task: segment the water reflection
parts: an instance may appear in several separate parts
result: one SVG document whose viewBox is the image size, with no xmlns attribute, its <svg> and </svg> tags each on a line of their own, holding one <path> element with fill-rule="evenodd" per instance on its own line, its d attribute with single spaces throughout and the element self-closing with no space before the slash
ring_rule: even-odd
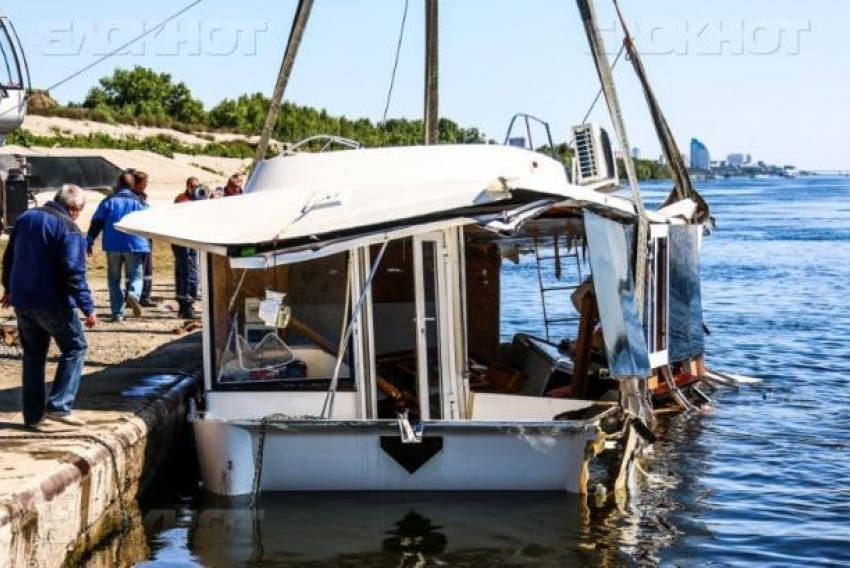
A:
<svg viewBox="0 0 850 568">
<path fill-rule="evenodd" d="M 598 564 L 597 556 L 582 519 L 582 506 L 578 498 L 561 494 L 441 494 L 359 493 L 353 494 L 265 494 L 256 515 L 241 502 L 225 501 L 205 494 L 200 500 L 189 533 L 189 546 L 201 565 L 254 566 L 283 563 L 305 566 L 421 566 L 442 564 L 476 566 L 562 566 L 566 564 Z"/>
</svg>

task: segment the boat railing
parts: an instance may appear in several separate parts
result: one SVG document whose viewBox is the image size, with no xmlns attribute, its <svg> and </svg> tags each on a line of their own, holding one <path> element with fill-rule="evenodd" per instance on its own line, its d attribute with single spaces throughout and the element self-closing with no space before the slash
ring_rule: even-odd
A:
<svg viewBox="0 0 850 568">
<path fill-rule="evenodd" d="M 356 140 L 334 135 L 322 134 L 311 136 L 291 145 L 285 145 L 282 155 L 291 155 L 296 153 L 303 148 L 309 148 L 318 142 L 322 142 L 319 154 L 328 151 L 335 146 L 340 146 L 351 149 L 357 150 L 363 147 L 362 143 Z"/>
<path fill-rule="evenodd" d="M 535 150 L 532 133 L 532 122 L 540 125 L 544 130 L 548 145 L 548 150 L 552 158 L 561 161 L 556 149 L 552 137 L 549 123 L 535 116 L 524 113 L 516 113 L 511 120 L 504 141 L 504 145 L 513 145 L 512 140 L 519 140 L 519 138 L 513 138 L 512 135 L 518 123 L 524 124 L 526 137 L 523 141 L 523 146 L 533 151 Z"/>
</svg>

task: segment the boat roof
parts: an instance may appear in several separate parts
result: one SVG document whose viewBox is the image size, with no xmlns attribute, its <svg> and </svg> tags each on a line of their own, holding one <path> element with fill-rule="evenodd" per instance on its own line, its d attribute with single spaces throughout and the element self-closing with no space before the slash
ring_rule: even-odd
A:
<svg viewBox="0 0 850 568">
<path fill-rule="evenodd" d="M 220 254 L 244 257 L 259 246 L 274 250 L 308 246 L 400 230 L 410 231 L 415 225 L 433 229 L 434 222 L 465 224 L 476 222 L 476 215 L 536 204 L 546 207 L 588 205 L 633 217 L 634 205 L 628 200 L 571 184 L 561 163 L 542 154 L 518 148 L 494 145 L 442 145 L 438 146 L 395 147 L 279 156 L 260 163 L 240 196 L 160 206 L 126 216 L 117 226 L 121 231 Z"/>
</svg>

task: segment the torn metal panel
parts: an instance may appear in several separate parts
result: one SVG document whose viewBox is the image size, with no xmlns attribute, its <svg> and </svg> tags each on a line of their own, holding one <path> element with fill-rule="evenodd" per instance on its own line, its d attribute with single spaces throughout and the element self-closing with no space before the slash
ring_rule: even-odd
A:
<svg viewBox="0 0 850 568">
<path fill-rule="evenodd" d="M 679 225 L 669 227 L 670 272 L 669 279 L 669 329 L 668 352 L 670 361 L 676 362 L 704 354 L 705 350 L 699 265 L 699 242 L 702 225 Z"/>
<path fill-rule="evenodd" d="M 633 269 L 633 253 L 632 246 L 634 227 L 628 227 L 590 212 L 585 212 L 585 227 L 589 248 L 591 265 L 610 374 L 615 378 L 648 377 L 651 373 L 647 347 L 640 318 L 637 310 Z"/>
</svg>

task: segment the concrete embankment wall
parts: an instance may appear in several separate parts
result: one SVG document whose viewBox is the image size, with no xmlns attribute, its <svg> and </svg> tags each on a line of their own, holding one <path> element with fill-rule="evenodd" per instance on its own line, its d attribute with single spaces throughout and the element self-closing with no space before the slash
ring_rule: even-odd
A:
<svg viewBox="0 0 850 568">
<path fill-rule="evenodd" d="M 33 434 L 15 424 L 15 418 L 8 411 L 18 393 L 0 390 L 0 567 L 49 566 L 74 565 L 88 554 L 89 549 L 116 532 L 126 530 L 131 534 L 145 534 L 139 528 L 122 526 L 125 519 L 138 524 L 140 517 L 126 514 L 136 507 L 136 498 L 181 438 L 188 398 L 197 381 L 189 375 L 172 374 L 174 369 L 189 368 L 196 362 L 200 343 L 197 335 L 166 344 L 143 358 L 105 369 L 83 378 L 77 413 L 89 423 L 81 429 L 52 424 Z"/>
</svg>

